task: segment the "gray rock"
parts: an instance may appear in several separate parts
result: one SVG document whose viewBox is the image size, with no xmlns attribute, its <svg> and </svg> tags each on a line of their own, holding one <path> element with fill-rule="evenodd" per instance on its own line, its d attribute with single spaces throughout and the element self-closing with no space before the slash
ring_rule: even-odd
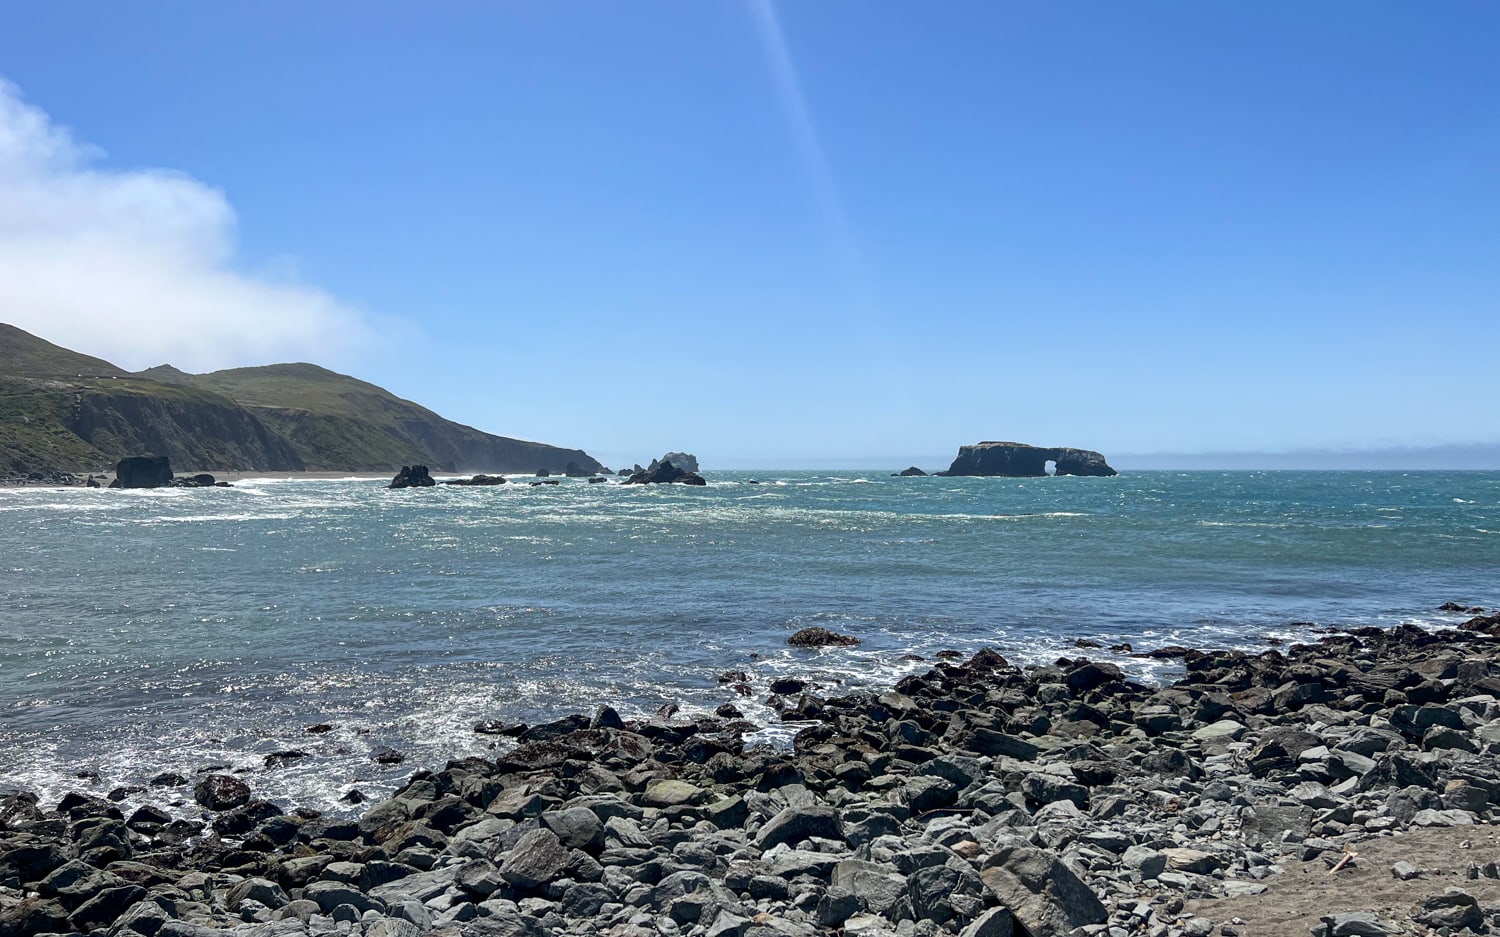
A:
<svg viewBox="0 0 1500 937">
<path fill-rule="evenodd" d="M 406 920 L 398 918 L 383 918 L 368 925 L 364 931 L 365 937 L 421 937 L 422 932 L 417 926 Z"/>
<path fill-rule="evenodd" d="M 242 903 L 247 900 L 253 900 L 273 910 L 281 908 L 289 903 L 290 899 L 280 886 L 264 878 L 249 878 L 239 883 L 230 889 L 226 898 L 226 904 L 231 911 L 239 911 Z"/>
<path fill-rule="evenodd" d="M 1452 931 L 1467 929 L 1478 930 L 1484 923 L 1484 916 L 1473 896 L 1457 888 L 1448 888 L 1442 894 L 1429 897 L 1423 901 L 1419 912 L 1412 917 L 1418 923 L 1437 928 L 1447 928 Z"/>
<path fill-rule="evenodd" d="M 1409 881 L 1421 876 L 1421 869 L 1413 863 L 1404 860 L 1400 860 L 1393 864 L 1390 871 L 1393 877 L 1402 881 Z"/>
<path fill-rule="evenodd" d="M 523 835 L 506 854 L 500 872 L 504 880 L 521 889 L 535 889 L 559 877 L 568 862 L 567 851 L 555 833 L 547 829 L 535 829 Z"/>
<path fill-rule="evenodd" d="M 540 818 L 544 827 L 552 831 L 566 847 L 595 852 L 602 848 L 604 841 L 604 827 L 597 815 L 590 810 L 580 807 L 545 812 Z"/>
<path fill-rule="evenodd" d="M 981 880 L 1015 916 L 1022 926 L 1033 934 L 1065 934 L 1075 928 L 1107 921 L 1108 913 L 1093 891 L 1052 853 L 1027 845 L 1007 843 L 999 846 L 980 872 Z"/>
<path fill-rule="evenodd" d="M 342 905 L 352 906 L 361 913 L 371 910 L 383 913 L 386 907 L 385 903 L 379 899 L 363 894 L 355 888 L 341 882 L 331 881 L 320 881 L 307 886 L 303 892 L 303 897 L 316 903 L 325 914 L 332 914 L 333 910 Z"/>
<path fill-rule="evenodd" d="M 507 910 L 470 920 L 460 924 L 458 930 L 460 937 L 547 937 L 547 930 L 539 920 L 515 910 Z"/>
<path fill-rule="evenodd" d="M 666 807 L 701 803 L 707 796 L 707 792 L 688 782 L 674 779 L 653 781 L 641 796 L 641 802 L 647 806 Z"/>
<path fill-rule="evenodd" d="M 907 880 L 892 867 L 855 859 L 848 859 L 840 862 L 834 867 L 830 877 L 831 887 L 845 889 L 860 899 L 861 909 L 884 914 L 905 894 Z"/>
<path fill-rule="evenodd" d="M 783 843 L 796 844 L 810 837 L 838 840 L 844 840 L 843 827 L 837 811 L 831 808 L 815 806 L 803 807 L 794 806 L 784 809 L 764 825 L 757 834 L 755 840 L 757 846 L 764 850 Z"/>
<path fill-rule="evenodd" d="M 369 890 L 370 896 L 396 906 L 402 901 L 408 899 L 423 903 L 445 892 L 454 882 L 458 870 L 452 867 L 440 867 L 429 871 L 413 874 Z"/>
<path fill-rule="evenodd" d="M 1400 934 L 1400 929 L 1379 919 L 1373 912 L 1359 911 L 1322 916 L 1322 926 L 1311 928 L 1312 937 L 1395 937 Z"/>
<path fill-rule="evenodd" d="M 1168 858 L 1165 853 L 1142 845 L 1136 845 L 1128 848 L 1122 857 L 1122 861 L 1126 867 L 1136 870 L 1144 880 L 1154 879 L 1166 869 Z"/>
<path fill-rule="evenodd" d="M 1014 937 L 1014 917 L 1009 909 L 1002 907 L 988 909 L 961 931 L 960 937 Z"/>
</svg>

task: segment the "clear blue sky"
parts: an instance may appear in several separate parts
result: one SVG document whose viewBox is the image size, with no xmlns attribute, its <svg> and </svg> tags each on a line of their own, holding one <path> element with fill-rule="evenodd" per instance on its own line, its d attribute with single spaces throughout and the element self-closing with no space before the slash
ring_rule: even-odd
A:
<svg viewBox="0 0 1500 937">
<path fill-rule="evenodd" d="M 485 430 L 586 448 L 609 463 L 644 461 L 668 448 L 696 451 L 708 466 L 944 462 L 961 443 L 996 437 L 1134 453 L 1500 442 L 1493 363 L 1500 336 L 1500 10 L 1491 2 L 1158 3 L 824 2 L 194 3 L 45 3 L 0 7 L 0 76 L 10 83 L 9 135 L 27 154 L 0 167 L 49 199 L 45 212 L 0 199 L 0 253 L 54 264 L 58 274 L 23 294 L 0 292 L 0 318 L 129 366 L 251 364 L 289 356 L 332 364 Z M 163 251 L 126 264 L 141 282 L 115 288 L 109 244 L 149 250 Z M 107 192 L 108 214 L 68 201 L 79 175 Z M 152 308 L 214 316 L 233 322 L 152 321 Z M 244 338 L 263 319 L 275 342 Z"/>
</svg>

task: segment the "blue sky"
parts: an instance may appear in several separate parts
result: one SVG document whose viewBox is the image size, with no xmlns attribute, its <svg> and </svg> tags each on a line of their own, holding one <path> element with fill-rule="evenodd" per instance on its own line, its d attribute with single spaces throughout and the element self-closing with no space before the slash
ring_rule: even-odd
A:
<svg viewBox="0 0 1500 937">
<path fill-rule="evenodd" d="M 707 466 L 945 462 L 960 443 L 996 437 L 1143 454 L 1500 443 L 1491 360 L 1500 338 L 1500 74 L 1493 65 L 1500 8 L 1488 3 L 1023 4 L 685 1 L 670 3 L 299 3 L 11 4 L 0 18 L 0 284 L 0 319 L 131 367 L 170 361 L 193 370 L 300 358 L 330 364 L 489 431 L 586 448 L 609 463 L 644 461 L 666 449 L 697 451 Z"/>
</svg>

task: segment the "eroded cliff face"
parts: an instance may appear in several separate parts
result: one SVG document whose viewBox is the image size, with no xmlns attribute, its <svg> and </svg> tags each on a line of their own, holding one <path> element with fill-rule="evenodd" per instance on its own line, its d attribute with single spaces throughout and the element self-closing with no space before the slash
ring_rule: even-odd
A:
<svg viewBox="0 0 1500 937">
<path fill-rule="evenodd" d="M 1095 451 L 1064 447 L 1048 448 L 1013 442 L 988 441 L 961 447 L 957 456 L 948 470 L 937 474 L 951 476 L 1040 477 L 1047 476 L 1046 466 L 1049 461 L 1055 463 L 1055 475 L 1067 475 L 1105 477 L 1118 474 L 1107 462 L 1102 454 Z"/>
<path fill-rule="evenodd" d="M 304 463 L 288 442 L 234 402 L 208 394 L 167 396 L 156 394 L 91 390 L 79 393 L 64 425 L 100 453 L 117 458 L 142 452 L 166 455 L 174 465 L 188 469 L 212 469 L 238 471 L 303 471 Z"/>
</svg>

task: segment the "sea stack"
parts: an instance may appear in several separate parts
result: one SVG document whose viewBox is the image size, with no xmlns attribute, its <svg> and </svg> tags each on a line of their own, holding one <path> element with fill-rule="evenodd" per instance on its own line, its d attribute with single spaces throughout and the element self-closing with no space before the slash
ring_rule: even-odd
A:
<svg viewBox="0 0 1500 937">
<path fill-rule="evenodd" d="M 1048 448 L 1013 442 L 987 441 L 961 447 L 957 456 L 948 470 L 936 474 L 947 476 L 1041 477 L 1047 476 L 1046 465 L 1049 461 L 1055 463 L 1055 475 L 1067 475 L 1104 477 L 1118 475 L 1100 452 L 1064 447 Z"/>
<path fill-rule="evenodd" d="M 156 488 L 170 485 L 173 480 L 173 472 L 167 456 L 132 456 L 120 460 L 116 466 L 116 478 L 110 487 L 125 488 Z"/>
</svg>

